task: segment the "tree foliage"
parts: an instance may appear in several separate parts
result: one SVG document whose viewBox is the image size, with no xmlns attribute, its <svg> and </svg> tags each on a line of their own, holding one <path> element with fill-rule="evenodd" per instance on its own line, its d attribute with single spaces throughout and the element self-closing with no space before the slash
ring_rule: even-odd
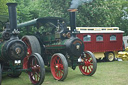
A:
<svg viewBox="0 0 128 85">
<path fill-rule="evenodd" d="M 10 1 L 11 0 L 0 0 L 0 28 L 2 28 L 2 26 L 3 26 L 6 21 L 7 23 L 8 17 L 8 9 L 6 8 L 8 8 L 6 4 L 6 3 Z"/>
<path fill-rule="evenodd" d="M 84 3 L 80 6 L 78 7 L 77 16 L 76 14 L 77 22 L 77 26 L 97 27 L 111 27 L 116 26 L 120 27 L 120 29 L 125 31 L 125 35 L 127 35 L 128 33 L 128 19 L 122 19 L 122 17 L 127 17 L 126 13 L 124 13 L 125 10 L 128 14 L 128 1 L 126 0 L 95 0 L 91 3 Z M 60 17 L 65 18 L 68 22 L 69 20 L 69 14 L 67 10 L 68 9 L 69 9 L 71 2 L 71 0 L 10 0 L 8 1 L 13 1 L 18 3 L 17 10 L 18 23 L 24 22 L 30 20 L 41 17 L 47 17 L 51 16 L 56 17 Z M 4 10 L 7 15 L 7 6 L 1 6 L 0 4 L 0 11 Z M 4 4 L 9 0 L 1 0 L 3 1 L 2 3 Z"/>
</svg>

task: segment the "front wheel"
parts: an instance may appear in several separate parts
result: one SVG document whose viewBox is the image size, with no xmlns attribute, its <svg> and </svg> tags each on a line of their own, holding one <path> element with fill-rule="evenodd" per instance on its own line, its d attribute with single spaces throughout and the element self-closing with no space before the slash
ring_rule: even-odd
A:
<svg viewBox="0 0 128 85">
<path fill-rule="evenodd" d="M 2 77 L 2 67 L 0 63 L 0 85 L 1 85 Z"/>
<path fill-rule="evenodd" d="M 62 81 L 67 77 L 68 71 L 68 64 L 66 59 L 64 55 L 60 53 L 57 53 L 53 55 L 51 59 L 50 68 L 51 68 L 51 72 L 53 76 L 56 80 Z"/>
<path fill-rule="evenodd" d="M 34 54 L 29 57 L 28 64 L 28 69 L 30 69 L 29 73 L 28 71 L 29 77 L 31 81 L 34 85 L 41 85 L 43 83 L 45 76 L 45 68 L 43 60 L 41 56 L 39 55 L 41 54 L 36 53 Z"/>
<path fill-rule="evenodd" d="M 81 65 L 79 65 L 79 68 L 82 74 L 85 75 L 90 76 L 94 74 L 97 68 L 97 62 L 95 57 L 93 53 L 89 51 L 85 51 L 81 57 L 82 61 L 81 60 Z"/>
</svg>

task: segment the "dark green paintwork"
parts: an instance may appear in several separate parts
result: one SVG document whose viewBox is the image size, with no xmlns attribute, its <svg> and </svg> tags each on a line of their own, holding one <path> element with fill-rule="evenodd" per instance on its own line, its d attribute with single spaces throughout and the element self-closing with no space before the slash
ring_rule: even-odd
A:
<svg viewBox="0 0 128 85">
<path fill-rule="evenodd" d="M 2 40 L 2 32 L 0 32 L 0 40 Z"/>
<path fill-rule="evenodd" d="M 49 44 L 46 45 L 46 49 L 66 49 L 65 43 L 68 39 L 58 42 Z"/>
<path fill-rule="evenodd" d="M 18 24 L 17 27 L 18 28 L 29 26 L 32 26 L 36 24 L 37 19 L 36 19 L 23 23 Z"/>
<path fill-rule="evenodd" d="M 2 47 L 3 49 L 4 42 L 1 42 L 0 45 L 0 60 L 4 60 L 4 59 L 1 52 L 2 52 Z"/>
</svg>

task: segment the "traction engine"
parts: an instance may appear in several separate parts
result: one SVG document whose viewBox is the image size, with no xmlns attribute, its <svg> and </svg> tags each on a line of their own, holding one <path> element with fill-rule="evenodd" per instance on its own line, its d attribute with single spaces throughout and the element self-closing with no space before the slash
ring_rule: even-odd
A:
<svg viewBox="0 0 128 85">
<path fill-rule="evenodd" d="M 20 76 L 22 72 L 27 72 L 31 81 L 34 85 L 41 85 L 43 83 L 45 76 L 45 72 L 44 63 L 42 58 L 39 53 L 34 53 L 30 55 L 28 60 L 26 61 L 28 62 L 27 67 L 26 69 L 23 69 L 23 59 L 26 57 L 27 53 L 27 47 L 25 43 L 20 39 L 18 37 L 19 31 L 17 29 L 16 11 L 16 5 L 18 4 L 14 3 L 7 3 L 9 11 L 9 23 L 6 24 L 6 27 L 4 31 L 2 33 L 1 31 L 0 44 L 0 85 L 1 85 L 2 77 L 2 76 L 7 75 L 11 77 L 18 77 Z M 36 74 L 38 75 L 37 77 L 35 76 Z"/>
<path fill-rule="evenodd" d="M 44 61 L 45 65 L 50 67 L 51 71 L 52 74 L 55 79 L 60 81 L 64 80 L 67 76 L 68 72 L 68 67 L 71 67 L 74 71 L 77 65 L 79 68 L 82 74 L 91 76 L 92 75 L 95 73 L 97 67 L 97 63 L 95 57 L 92 52 L 88 51 L 85 51 L 84 53 L 84 45 L 82 41 L 75 35 L 80 32 L 76 31 L 75 21 L 76 21 L 75 17 L 76 9 L 69 9 L 70 19 L 70 25 L 71 29 L 70 31 L 67 27 L 67 23 L 63 18 L 55 17 L 47 17 L 35 19 L 30 21 L 19 24 L 18 23 L 18 28 L 27 27 L 32 28 L 30 29 L 37 28 L 37 30 L 35 34 L 31 35 L 26 35 L 22 37 L 22 40 L 26 43 L 28 55 L 30 55 L 35 52 L 41 54 L 42 57 Z M 27 68 L 27 61 L 29 57 L 30 56 L 26 56 L 23 63 L 24 69 Z"/>
</svg>

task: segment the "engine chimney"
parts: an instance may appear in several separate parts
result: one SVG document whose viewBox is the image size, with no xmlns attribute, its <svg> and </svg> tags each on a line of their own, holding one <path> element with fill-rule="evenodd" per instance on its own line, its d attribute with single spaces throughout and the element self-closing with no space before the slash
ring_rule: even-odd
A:
<svg viewBox="0 0 128 85">
<path fill-rule="evenodd" d="M 17 27 L 17 19 L 16 15 L 17 15 L 16 13 L 16 9 L 17 3 L 8 3 L 6 4 L 8 7 L 9 15 L 10 29 L 12 34 L 12 30 L 13 32 L 15 28 L 16 31 Z"/>
<path fill-rule="evenodd" d="M 68 9 L 70 17 L 70 24 L 71 30 L 72 32 L 76 30 L 76 13 L 77 9 Z"/>
</svg>

